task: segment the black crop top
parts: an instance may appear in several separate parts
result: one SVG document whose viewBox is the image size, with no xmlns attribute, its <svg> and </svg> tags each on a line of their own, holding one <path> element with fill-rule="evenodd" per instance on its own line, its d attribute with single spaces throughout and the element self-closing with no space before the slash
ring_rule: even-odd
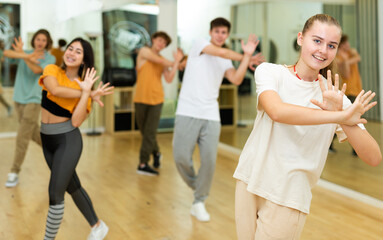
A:
<svg viewBox="0 0 383 240">
<path fill-rule="evenodd" d="M 41 106 L 52 114 L 56 115 L 57 116 L 71 118 L 72 116 L 72 115 L 69 110 L 63 108 L 54 102 L 50 100 L 47 96 L 47 92 L 48 91 L 44 90 L 42 92 L 42 97 Z"/>
</svg>

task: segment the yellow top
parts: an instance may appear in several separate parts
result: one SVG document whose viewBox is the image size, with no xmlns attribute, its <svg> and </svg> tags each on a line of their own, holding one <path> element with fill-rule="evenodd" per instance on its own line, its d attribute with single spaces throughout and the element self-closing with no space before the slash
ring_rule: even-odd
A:
<svg viewBox="0 0 383 240">
<path fill-rule="evenodd" d="M 156 105 L 164 102 L 164 93 L 162 85 L 161 78 L 164 67 L 161 65 L 150 61 L 146 61 L 141 67 L 140 69 L 137 69 L 137 77 L 135 94 L 134 99 L 134 103 L 142 103 L 150 105 Z"/>
<path fill-rule="evenodd" d="M 343 83 L 345 83 L 347 84 L 347 88 L 345 94 L 347 96 L 354 96 L 356 97 L 362 90 L 362 86 L 361 79 L 358 66 L 358 63 L 355 63 L 350 65 L 350 74 L 348 78 L 346 78 L 343 76 L 341 76 Z M 337 57 L 340 63 L 341 63 L 345 60 L 343 58 L 338 55 Z M 351 53 L 349 53 L 349 57 L 351 57 Z"/>
<path fill-rule="evenodd" d="M 57 97 L 51 94 L 44 85 L 44 78 L 48 76 L 52 76 L 56 78 L 59 85 L 62 86 L 75 89 L 81 90 L 81 88 L 76 81 L 71 81 L 66 75 L 64 70 L 56 65 L 52 64 L 50 64 L 45 67 L 42 75 L 39 80 L 39 84 L 43 89 L 43 90 L 47 91 L 47 98 L 52 101 L 59 105 L 61 107 L 68 110 L 72 114 L 74 110 L 78 103 L 80 99 L 81 98 L 67 98 Z M 87 108 L 87 112 L 91 112 L 91 98 L 88 99 Z"/>
</svg>

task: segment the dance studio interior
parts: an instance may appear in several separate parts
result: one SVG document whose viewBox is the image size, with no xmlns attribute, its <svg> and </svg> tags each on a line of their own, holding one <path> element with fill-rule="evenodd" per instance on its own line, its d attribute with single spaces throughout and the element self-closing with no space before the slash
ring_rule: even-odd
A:
<svg viewBox="0 0 383 240">
<path fill-rule="evenodd" d="M 193 203 L 193 191 L 185 183 L 177 171 L 173 155 L 173 133 L 179 94 L 182 86 L 182 74 L 179 70 L 170 84 L 163 79 L 164 100 L 156 137 L 162 155 L 161 166 L 156 177 L 137 174 L 142 137 L 138 126 L 134 99 L 136 83 L 136 57 L 140 48 L 151 45 L 151 35 L 158 31 L 165 31 L 173 41 L 160 54 L 171 61 L 178 47 L 186 57 L 196 39 L 209 39 L 210 21 L 220 16 L 231 22 L 230 34 L 223 46 L 241 54 L 241 40 L 246 42 L 249 34 L 255 34 L 260 41 L 254 53 L 261 53 L 267 63 L 294 65 L 301 54 L 296 45 L 298 34 L 309 17 L 322 13 L 335 17 L 348 37 L 348 43 L 360 54 L 359 69 L 363 89 L 375 91 L 378 104 L 363 115 L 367 122 L 365 128 L 383 149 L 383 0 L 191 0 L 0 0 L 0 38 L 3 49 L 12 49 L 15 38 L 21 37 L 24 49 L 32 49 L 31 42 L 34 33 L 40 29 L 49 30 L 55 49 L 60 38 L 68 42 L 77 37 L 82 37 L 92 45 L 98 82 L 114 85 L 113 93 L 102 97 L 103 107 L 93 103 L 91 112 L 80 127 L 83 141 L 82 155 L 76 169 L 82 185 L 90 196 L 97 214 L 110 228 L 105 239 L 122 240 L 236 240 L 235 197 L 236 181 L 233 177 L 240 155 L 253 128 L 257 113 L 257 96 L 253 70 L 247 69 L 242 83 L 237 86 L 224 79 L 219 89 L 218 101 L 221 126 L 215 170 L 210 192 L 205 204 L 211 219 L 207 222 L 200 222 L 190 214 L 190 207 Z M 374 167 L 366 164 L 355 153 L 347 141 L 342 143 L 335 137 L 318 183 L 312 189 L 312 202 L 300 240 L 383 240 L 383 164 Z M 1 60 L 1 96 L 8 105 L 0 106 L 0 231 L 0 240 L 43 240 L 49 201 L 48 193 L 50 174 L 41 146 L 30 140 L 16 187 L 4 187 L 14 159 L 19 121 L 15 110 L 13 97 L 17 64 L 4 56 Z M 56 240 L 86 239 L 90 226 L 77 208 L 70 195 L 65 193 L 65 212 Z M 193 152 L 193 164 L 197 170 L 201 165 L 198 144 Z M 239 61 L 233 61 L 234 67 L 238 67 Z"/>
</svg>

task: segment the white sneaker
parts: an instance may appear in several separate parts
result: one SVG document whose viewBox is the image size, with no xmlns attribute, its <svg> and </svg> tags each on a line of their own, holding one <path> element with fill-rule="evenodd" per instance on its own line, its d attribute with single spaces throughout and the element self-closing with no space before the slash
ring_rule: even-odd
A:
<svg viewBox="0 0 383 240">
<path fill-rule="evenodd" d="M 206 222 L 210 221 L 210 216 L 208 212 L 206 210 L 205 206 L 203 202 L 198 202 L 194 204 L 193 204 L 190 212 L 192 216 L 196 217 L 198 221 Z"/>
<path fill-rule="evenodd" d="M 104 238 L 107 234 L 109 229 L 107 225 L 101 220 L 99 226 L 96 227 L 96 226 L 92 228 L 90 233 L 87 239 L 88 240 L 100 240 L 104 239 Z"/>
<path fill-rule="evenodd" d="M 10 188 L 11 187 L 15 187 L 18 183 L 18 174 L 16 173 L 8 173 L 7 183 L 6 181 L 5 186 Z"/>
</svg>

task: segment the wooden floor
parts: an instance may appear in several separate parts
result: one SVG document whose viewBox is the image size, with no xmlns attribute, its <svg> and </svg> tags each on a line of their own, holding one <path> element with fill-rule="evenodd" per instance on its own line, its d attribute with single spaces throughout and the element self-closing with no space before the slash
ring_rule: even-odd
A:
<svg viewBox="0 0 383 240">
<path fill-rule="evenodd" d="M 171 142 L 172 134 L 159 134 L 158 139 L 164 157 L 160 176 L 156 177 L 143 176 L 136 174 L 140 135 L 111 136 L 106 134 L 96 137 L 84 136 L 84 151 L 77 170 L 83 185 L 90 195 L 98 215 L 102 219 L 110 226 L 110 232 L 106 239 L 115 240 L 227 240 L 236 239 L 234 216 L 234 194 L 235 182 L 232 175 L 236 166 L 236 159 L 219 155 L 211 194 L 206 203 L 207 209 L 211 215 L 211 220 L 208 224 L 196 221 L 189 213 L 193 198 L 192 192 L 180 178 L 173 163 Z M 0 240 L 43 240 L 46 213 L 48 209 L 48 185 L 49 173 L 40 148 L 31 142 L 20 177 L 20 183 L 16 188 L 8 189 L 3 186 L 12 161 L 15 139 L 0 139 L 1 150 L 0 155 L 0 212 Z M 383 211 L 316 186 L 313 192 L 312 213 L 308 216 L 302 238 L 304 240 L 383 240 Z M 63 223 L 58 235 L 57 240 L 84 240 L 89 232 L 89 227 L 71 200 L 70 195 L 66 195 L 66 205 Z"/>
</svg>

